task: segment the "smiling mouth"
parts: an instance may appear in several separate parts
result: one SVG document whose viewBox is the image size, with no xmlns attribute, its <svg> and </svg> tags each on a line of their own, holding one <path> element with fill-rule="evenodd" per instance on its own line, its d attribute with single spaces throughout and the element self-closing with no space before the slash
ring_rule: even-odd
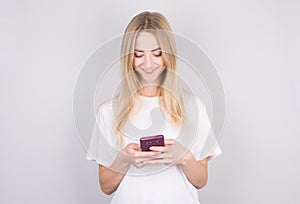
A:
<svg viewBox="0 0 300 204">
<path fill-rule="evenodd" d="M 139 68 L 142 70 L 147 73 L 151 73 L 160 67 L 156 67 L 154 68 Z"/>
</svg>

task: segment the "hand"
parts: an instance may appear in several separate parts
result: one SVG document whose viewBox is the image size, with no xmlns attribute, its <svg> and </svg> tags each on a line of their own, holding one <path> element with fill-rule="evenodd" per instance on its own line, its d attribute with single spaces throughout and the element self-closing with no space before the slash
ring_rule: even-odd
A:
<svg viewBox="0 0 300 204">
<path fill-rule="evenodd" d="M 157 155 L 159 155 L 162 153 L 159 151 L 141 151 L 140 146 L 139 144 L 135 143 L 129 143 L 125 148 L 121 150 L 120 154 L 123 161 L 129 165 L 133 165 L 137 168 L 141 168 L 145 166 L 146 164 L 145 162 L 157 157 Z"/>
<path fill-rule="evenodd" d="M 165 145 L 164 147 L 160 146 L 153 146 L 149 148 L 154 152 L 159 152 L 160 154 L 153 156 L 151 160 L 147 160 L 143 162 L 144 166 L 146 164 L 166 164 L 168 165 L 181 164 L 191 155 L 190 151 L 181 145 L 180 143 L 173 139 L 166 139 L 165 141 Z"/>
</svg>

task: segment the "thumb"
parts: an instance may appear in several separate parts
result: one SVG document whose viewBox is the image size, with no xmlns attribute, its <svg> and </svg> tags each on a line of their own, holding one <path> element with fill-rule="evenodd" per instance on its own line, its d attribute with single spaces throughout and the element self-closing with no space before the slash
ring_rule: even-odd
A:
<svg viewBox="0 0 300 204">
<path fill-rule="evenodd" d="M 176 141 L 173 139 L 165 139 L 164 141 L 165 145 L 171 145 L 175 144 Z"/>
<path fill-rule="evenodd" d="M 162 146 L 151 146 L 149 149 L 152 151 L 159 152 L 163 152 L 164 151 L 164 147 Z"/>
</svg>

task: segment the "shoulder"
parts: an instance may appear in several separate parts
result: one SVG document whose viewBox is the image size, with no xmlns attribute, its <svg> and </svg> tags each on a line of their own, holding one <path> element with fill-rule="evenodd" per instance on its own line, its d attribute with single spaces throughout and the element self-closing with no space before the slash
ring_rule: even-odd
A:
<svg viewBox="0 0 300 204">
<path fill-rule="evenodd" d="M 109 100 L 107 100 L 98 105 L 97 109 L 96 110 L 97 113 L 99 114 L 103 114 L 103 115 L 107 114 L 112 113 L 113 101 L 115 100 L 111 99 Z"/>
</svg>

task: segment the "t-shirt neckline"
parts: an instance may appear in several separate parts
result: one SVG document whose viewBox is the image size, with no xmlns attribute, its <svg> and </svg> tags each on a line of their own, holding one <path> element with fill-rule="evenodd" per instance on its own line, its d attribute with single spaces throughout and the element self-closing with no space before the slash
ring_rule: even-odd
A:
<svg viewBox="0 0 300 204">
<path fill-rule="evenodd" d="M 148 100 L 155 100 L 159 98 L 159 96 L 145 96 L 139 95 L 140 98 Z"/>
</svg>

